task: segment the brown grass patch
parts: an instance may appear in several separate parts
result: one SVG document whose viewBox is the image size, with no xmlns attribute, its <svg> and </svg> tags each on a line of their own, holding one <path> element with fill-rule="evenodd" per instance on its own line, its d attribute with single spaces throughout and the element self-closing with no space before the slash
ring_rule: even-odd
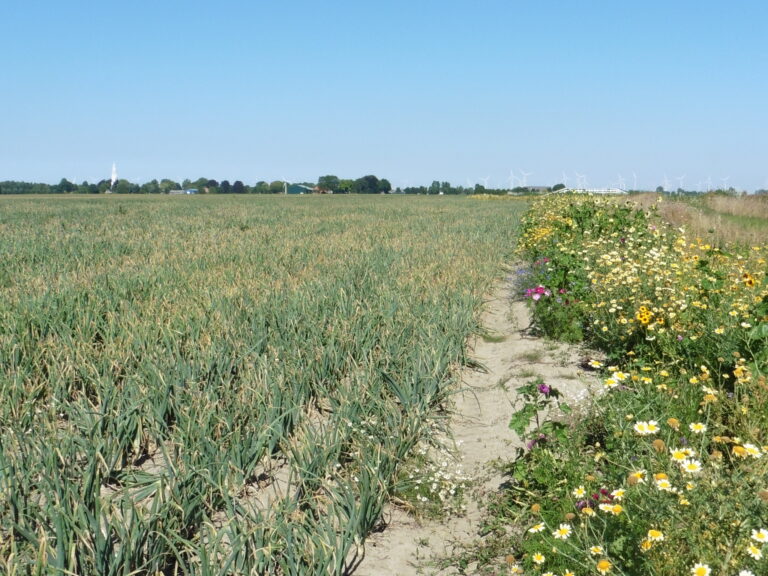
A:
<svg viewBox="0 0 768 576">
<path fill-rule="evenodd" d="M 632 196 L 632 200 L 640 207 L 647 209 L 654 205 L 658 206 L 660 216 L 666 221 L 677 227 L 684 227 L 690 236 L 700 238 L 705 242 L 720 246 L 725 244 L 760 245 L 768 243 L 768 196 L 730 196 L 711 194 L 693 198 L 674 198 L 664 197 L 660 203 L 658 194 L 649 193 Z"/>
<path fill-rule="evenodd" d="M 704 197 L 704 202 L 707 207 L 712 210 L 719 213 L 752 218 L 759 218 L 768 220 L 768 195 L 750 196 L 729 196 L 709 194 Z"/>
</svg>

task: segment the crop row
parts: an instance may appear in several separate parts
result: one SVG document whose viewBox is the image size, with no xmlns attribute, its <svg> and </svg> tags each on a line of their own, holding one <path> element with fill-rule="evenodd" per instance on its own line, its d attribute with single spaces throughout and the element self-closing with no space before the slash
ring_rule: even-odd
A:
<svg viewBox="0 0 768 576">
<path fill-rule="evenodd" d="M 484 294 L 510 254 L 520 207 L 517 203 L 478 203 L 463 199 L 337 198 L 112 198 L 13 199 L 4 202 L 0 230 L 4 240 L 0 254 L 0 570 L 7 574 L 339 574 L 351 562 L 376 522 L 400 467 L 446 405 Z"/>
</svg>

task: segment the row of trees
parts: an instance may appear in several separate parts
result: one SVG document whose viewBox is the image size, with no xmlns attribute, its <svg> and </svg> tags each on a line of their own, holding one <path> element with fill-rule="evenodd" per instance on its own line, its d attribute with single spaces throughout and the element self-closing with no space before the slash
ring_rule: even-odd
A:
<svg viewBox="0 0 768 576">
<path fill-rule="evenodd" d="M 392 192 L 392 187 L 388 179 L 380 179 L 373 175 L 367 175 L 357 179 L 341 179 L 330 174 L 319 178 L 317 183 L 302 182 L 298 183 L 285 182 L 280 180 L 271 182 L 261 181 L 249 186 L 238 180 L 234 181 L 200 178 L 193 180 L 185 179 L 180 183 L 170 179 L 154 180 L 141 184 L 133 183 L 122 178 L 113 184 L 110 180 L 102 180 L 96 183 L 83 182 L 79 185 L 64 178 L 56 185 L 15 181 L 0 181 L 0 194 L 95 194 L 111 192 L 121 194 L 166 194 L 176 190 L 196 190 L 200 193 L 219 194 L 279 194 L 285 192 L 287 185 L 298 184 L 319 192 L 334 193 L 378 194 Z"/>
<path fill-rule="evenodd" d="M 141 184 L 122 179 L 112 184 L 110 180 L 101 180 L 96 183 L 83 182 L 79 185 L 63 178 L 57 185 L 16 181 L 0 181 L 0 194 L 101 194 L 109 192 L 120 194 L 167 194 L 175 190 L 196 190 L 200 193 L 213 194 L 283 194 L 290 185 L 299 184 L 306 189 L 322 193 L 361 194 L 386 194 L 390 193 L 407 194 L 455 195 L 460 194 L 505 194 L 510 191 L 506 189 L 487 189 L 479 184 L 472 186 L 454 186 L 447 182 L 433 181 L 430 186 L 411 186 L 393 189 L 391 183 L 385 178 L 380 179 L 374 175 L 367 175 L 357 179 L 345 179 L 332 175 L 325 175 L 318 178 L 316 183 L 304 182 L 294 183 L 278 180 L 269 182 L 261 181 L 248 185 L 239 180 L 234 181 L 199 178 L 195 180 L 184 179 L 181 183 L 170 179 L 155 180 Z M 529 193 L 531 189 L 518 187 L 511 191 L 517 193 Z"/>
</svg>

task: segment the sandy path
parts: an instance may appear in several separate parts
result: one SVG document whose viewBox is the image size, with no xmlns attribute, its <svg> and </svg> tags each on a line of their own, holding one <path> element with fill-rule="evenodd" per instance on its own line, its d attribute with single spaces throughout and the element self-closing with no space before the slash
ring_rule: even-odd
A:
<svg viewBox="0 0 768 576">
<path fill-rule="evenodd" d="M 511 458 L 521 441 L 507 426 L 515 405 L 515 388 L 540 375 L 546 383 L 557 388 L 571 405 L 585 401 L 597 382 L 580 368 L 582 354 L 579 349 L 529 336 L 526 330 L 531 321 L 525 302 L 513 299 L 511 283 L 500 283 L 495 293 L 489 297 L 483 317 L 483 325 L 492 338 L 477 338 L 471 345 L 472 356 L 485 366 L 485 371 L 467 370 L 462 374 L 463 390 L 457 394 L 452 428 L 465 474 L 471 479 L 465 515 L 442 520 L 418 522 L 399 508 L 389 507 L 384 512 L 387 529 L 369 536 L 365 544 L 365 557 L 354 572 L 354 576 L 413 575 L 434 575 L 447 576 L 460 573 L 452 569 L 439 571 L 429 566 L 429 560 L 450 553 L 455 543 L 468 543 L 477 538 L 482 515 L 479 503 L 487 493 L 498 490 L 503 478 L 489 469 L 488 464 L 494 460 Z"/>
</svg>

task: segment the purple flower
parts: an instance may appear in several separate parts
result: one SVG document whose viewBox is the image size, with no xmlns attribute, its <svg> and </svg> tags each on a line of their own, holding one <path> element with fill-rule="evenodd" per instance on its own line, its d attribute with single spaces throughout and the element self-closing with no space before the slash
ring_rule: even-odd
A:
<svg viewBox="0 0 768 576">
<path fill-rule="evenodd" d="M 538 385 L 538 391 L 545 396 L 549 396 L 551 392 L 551 387 L 543 383 Z"/>
</svg>

